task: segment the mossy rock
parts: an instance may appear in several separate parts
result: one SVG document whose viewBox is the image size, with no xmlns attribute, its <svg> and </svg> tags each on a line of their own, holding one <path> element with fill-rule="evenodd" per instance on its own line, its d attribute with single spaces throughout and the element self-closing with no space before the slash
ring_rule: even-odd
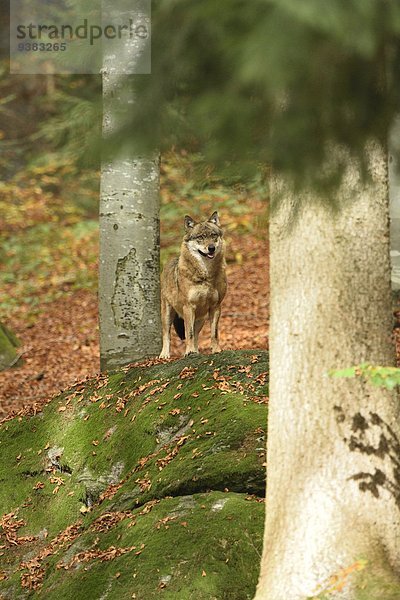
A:
<svg viewBox="0 0 400 600">
<path fill-rule="evenodd" d="M 0 371 L 1 371 L 21 363 L 21 360 L 18 355 L 17 350 L 19 343 L 18 339 L 16 337 L 4 324 L 0 323 Z"/>
<path fill-rule="evenodd" d="M 266 389 L 267 353 L 258 351 L 229 352 L 216 355 L 187 357 L 181 360 L 151 366 L 126 368 L 76 386 L 53 399 L 42 412 L 30 417 L 10 420 L 0 427 L 0 509 L 3 531 L 0 542 L 6 546 L 0 559 L 0 597 L 91 598 L 156 598 L 161 593 L 171 599 L 251 598 L 256 585 L 263 527 L 265 471 Z M 96 527 L 104 521 L 110 528 Z"/>
</svg>

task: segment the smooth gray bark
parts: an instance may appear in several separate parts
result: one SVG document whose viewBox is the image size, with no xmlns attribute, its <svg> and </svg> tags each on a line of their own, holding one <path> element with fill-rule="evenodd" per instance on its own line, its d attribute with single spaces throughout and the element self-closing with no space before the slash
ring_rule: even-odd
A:
<svg viewBox="0 0 400 600">
<path fill-rule="evenodd" d="M 400 433 L 398 394 L 365 383 L 358 379 L 335 379 L 326 374 L 330 370 L 367 362 L 384 365 L 394 365 L 390 279 L 387 171 L 384 153 L 374 146 L 370 151 L 373 182 L 368 185 L 361 184 L 355 164 L 350 166 L 340 193 L 344 210 L 332 216 L 321 204 L 309 201 L 290 231 L 285 224 L 291 208 L 290 193 L 281 181 L 274 181 L 272 194 L 283 194 L 287 199 L 270 224 L 271 256 L 270 391 L 267 468 L 266 527 L 260 578 L 256 600 L 304 600 L 317 594 L 327 585 L 329 578 L 365 558 L 369 575 L 389 579 L 400 570 Z M 350 577 L 343 591 L 334 597 L 349 600 L 357 599 L 356 578 Z"/>
<path fill-rule="evenodd" d="M 159 158 L 157 154 L 150 156 L 136 156 L 127 145 L 111 159 L 103 159 L 101 175 L 100 223 L 100 254 L 99 297 L 101 370 L 108 370 L 144 358 L 158 355 L 161 345 L 159 262 Z M 132 66 L 128 61 L 135 59 L 137 48 L 133 45 L 132 52 L 116 53 L 104 57 L 103 76 L 103 137 L 105 145 L 112 134 L 129 120 L 129 108 L 135 100 L 133 80 L 134 75 L 123 74 L 131 72 Z"/>
</svg>

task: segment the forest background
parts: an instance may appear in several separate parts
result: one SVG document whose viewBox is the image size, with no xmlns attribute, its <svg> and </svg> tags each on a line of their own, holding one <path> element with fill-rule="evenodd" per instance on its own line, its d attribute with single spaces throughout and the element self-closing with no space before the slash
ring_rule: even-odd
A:
<svg viewBox="0 0 400 600">
<path fill-rule="evenodd" d="M 95 374 L 99 367 L 97 292 L 98 248 L 98 208 L 101 158 L 100 154 L 102 102 L 101 76 L 92 75 L 9 75 L 8 55 L 7 3 L 2 2 L 0 86 L 0 320 L 15 333 L 21 344 L 18 353 L 21 359 L 16 368 L 3 372 L 0 376 L 0 418 L 31 403 L 41 403 L 76 380 Z M 244 183 L 230 174 L 221 176 L 207 163 L 194 140 L 189 146 L 173 145 L 161 155 L 161 263 L 178 252 L 183 233 L 183 216 L 190 213 L 194 218 L 204 218 L 218 209 L 228 244 L 228 267 L 229 293 L 225 302 L 221 327 L 221 339 L 223 348 L 266 348 L 267 341 L 268 287 L 266 173 L 261 172 Z M 179 355 L 183 350 L 176 339 L 174 353 Z M 208 350 L 205 332 L 203 350 Z"/>
</svg>

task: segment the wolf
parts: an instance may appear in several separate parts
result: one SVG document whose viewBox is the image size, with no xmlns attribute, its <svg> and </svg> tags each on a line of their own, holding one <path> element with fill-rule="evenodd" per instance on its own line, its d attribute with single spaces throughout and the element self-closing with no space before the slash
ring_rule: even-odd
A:
<svg viewBox="0 0 400 600">
<path fill-rule="evenodd" d="M 218 327 L 221 311 L 221 304 L 226 294 L 227 288 L 225 253 L 225 244 L 217 210 L 205 221 L 197 222 L 188 215 L 184 217 L 185 234 L 182 243 L 179 257 L 172 259 L 164 268 L 161 279 L 161 310 L 163 343 L 160 358 L 170 358 L 170 332 L 172 323 L 180 339 L 186 339 L 185 355 L 198 352 L 198 336 L 207 318 L 211 321 L 211 352 L 220 352 L 218 336 Z"/>
</svg>

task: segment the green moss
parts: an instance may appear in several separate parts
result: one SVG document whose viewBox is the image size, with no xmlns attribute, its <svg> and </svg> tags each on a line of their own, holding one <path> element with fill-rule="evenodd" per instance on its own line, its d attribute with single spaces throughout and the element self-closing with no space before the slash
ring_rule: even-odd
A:
<svg viewBox="0 0 400 600">
<path fill-rule="evenodd" d="M 130 527 L 132 519 L 123 520 L 111 531 L 103 534 L 85 531 L 69 550 L 54 557 L 45 585 L 41 593 L 47 600 L 80 599 L 106 597 L 111 600 L 128 599 L 135 593 L 138 600 L 158 598 L 161 592 L 165 598 L 185 600 L 209 600 L 213 598 L 235 600 L 251 599 L 254 594 L 262 543 L 263 505 L 252 500 L 248 501 L 240 494 L 214 492 L 208 494 L 166 499 L 154 507 L 150 513 L 137 517 L 136 526 Z M 94 547 L 103 550 L 115 544 L 117 538 L 120 549 L 135 546 L 134 550 L 111 561 L 103 562 L 95 559 L 66 570 L 56 568 L 56 564 L 70 561 L 74 553 Z"/>
<path fill-rule="evenodd" d="M 237 570 L 248 589 L 255 586 L 256 574 L 245 561 L 242 568 L 235 563 L 239 558 L 239 540 L 231 544 L 232 557 L 228 559 L 219 547 L 212 529 L 204 524 L 205 509 L 198 506 L 198 494 L 210 492 L 201 496 L 205 505 L 214 498 L 229 497 L 229 506 L 238 510 L 221 521 L 228 537 L 239 534 L 245 523 L 261 541 L 262 523 L 262 505 L 244 500 L 249 493 L 264 496 L 264 453 L 267 412 L 265 403 L 267 359 L 266 352 L 242 351 L 209 356 L 196 356 L 143 369 L 139 367 L 124 369 L 74 387 L 53 399 L 42 412 L 30 418 L 14 419 L 0 426 L 0 515 L 12 512 L 26 523 L 18 531 L 18 536 L 34 536 L 34 540 L 7 550 L 0 559 L 0 570 L 8 575 L 0 584 L 0 595 L 12 598 L 24 593 L 16 576 L 21 561 L 33 556 L 68 526 L 82 518 L 84 531 L 75 544 L 88 548 L 97 536 L 89 530 L 92 521 L 109 511 L 140 511 L 139 507 L 155 499 L 163 500 L 150 513 L 156 516 L 179 505 L 190 494 L 193 512 L 193 527 L 186 550 L 184 539 L 191 530 L 182 525 L 156 529 L 158 542 L 152 551 L 136 555 L 129 553 L 109 562 L 91 565 L 87 573 L 82 566 L 75 575 L 52 567 L 52 556 L 47 557 L 44 584 L 47 598 L 62 598 L 73 592 L 76 578 L 76 591 L 87 581 L 93 591 L 98 584 L 102 590 L 98 597 L 105 593 L 105 581 L 110 587 L 108 598 L 128 598 L 127 585 L 140 583 L 141 573 L 131 581 L 132 565 L 139 563 L 146 573 L 154 570 L 153 580 L 148 573 L 137 589 L 144 599 L 159 592 L 159 580 L 166 571 L 165 597 L 177 598 L 178 583 L 183 585 L 179 598 L 189 598 L 192 589 L 198 590 L 197 598 L 247 598 L 229 587 L 234 578 L 231 571 Z M 108 536 L 102 535 L 105 544 L 122 546 L 135 544 L 133 533 L 140 530 L 139 523 L 146 520 L 143 515 L 135 527 L 125 530 L 125 520 Z M 253 530 L 245 515 L 250 504 L 258 516 Z M 111 485 L 119 486 L 117 491 L 99 503 L 100 495 Z M 194 569 L 196 562 L 205 564 L 206 577 Z M 170 536 L 173 530 L 179 541 L 178 549 Z M 226 512 L 215 510 L 216 523 Z M 221 595 L 224 588 L 231 589 L 231 596 Z M 237 492 L 225 496 L 215 490 Z M 123 534 L 120 540 L 116 534 L 120 527 Z M 149 536 L 149 525 L 142 525 Z M 122 574 L 113 580 L 118 569 Z"/>
<path fill-rule="evenodd" d="M 20 344 L 15 336 L 4 324 L 0 323 L 0 371 L 15 365 L 19 362 L 18 355 L 16 349 Z"/>
</svg>

